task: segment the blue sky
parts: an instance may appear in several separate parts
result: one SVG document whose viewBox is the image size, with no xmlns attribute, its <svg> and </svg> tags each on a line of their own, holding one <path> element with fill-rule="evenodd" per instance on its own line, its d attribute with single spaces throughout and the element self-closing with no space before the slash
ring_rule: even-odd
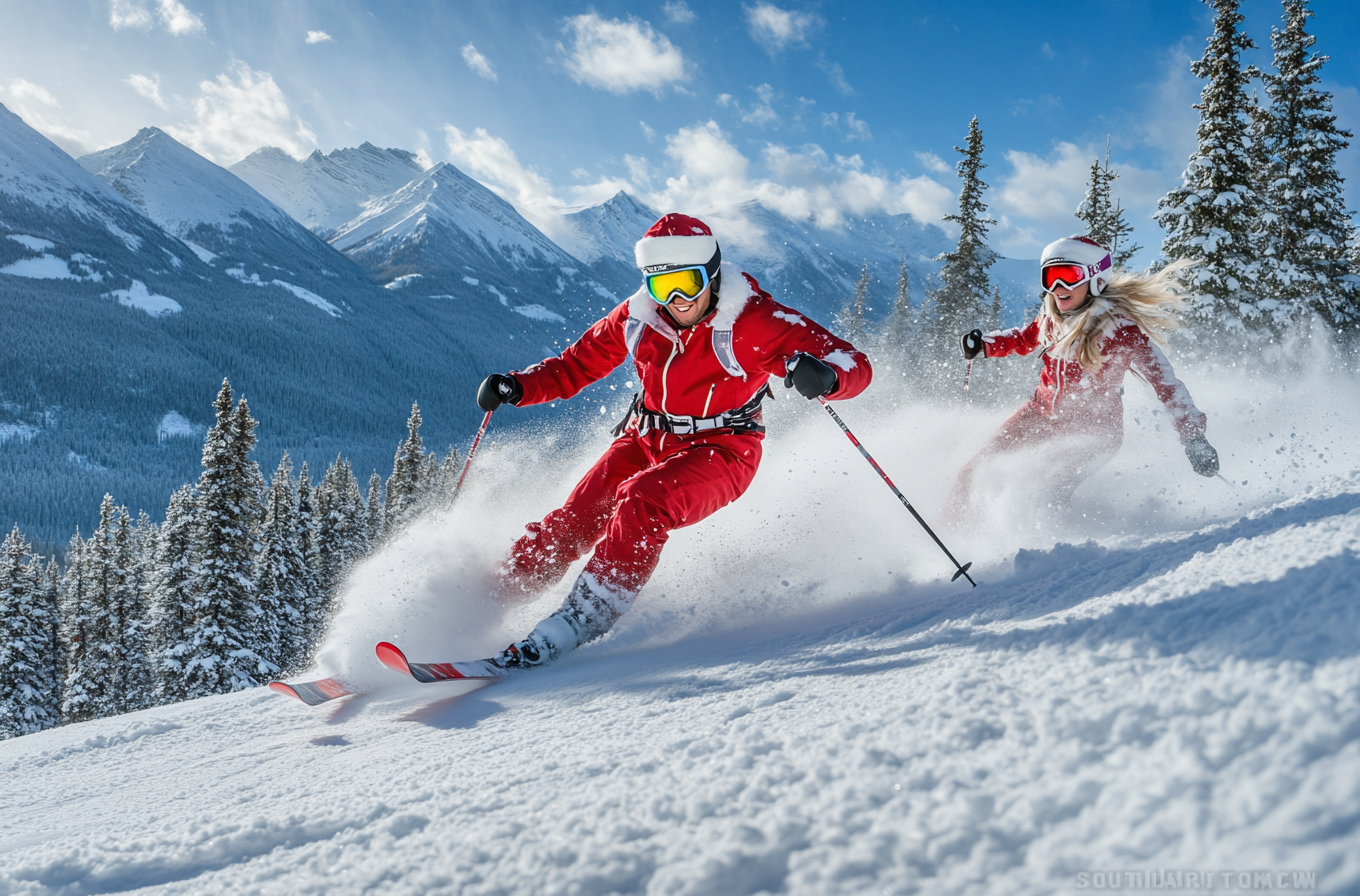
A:
<svg viewBox="0 0 1360 896">
<path fill-rule="evenodd" d="M 1211 31 L 1212 10 L 1197 0 L 841 3 L 749 2 L 366 2 L 347 0 L 0 0 L 0 101 L 75 155 L 121 142 L 146 125 L 160 126 L 219 164 L 229 164 L 265 144 L 299 155 L 364 142 L 422 151 L 432 161 L 448 160 L 498 191 L 548 231 L 560 206 L 594 204 L 625 188 L 662 209 L 693 211 L 753 199 L 832 228 L 847 213 L 886 211 L 932 220 L 952 210 L 958 182 L 952 167 L 974 114 L 984 130 L 994 246 L 1008 256 L 1035 258 L 1044 243 L 1077 228 L 1073 216 L 1090 163 L 1110 137 L 1112 164 L 1123 173 L 1115 188 L 1146 247 L 1157 248 L 1162 234 L 1147 215 L 1178 178 L 1193 144 L 1199 83 L 1187 70 Z M 1343 124 L 1360 131 L 1360 55 L 1348 51 L 1360 38 L 1360 2 L 1313 0 L 1316 51 L 1333 57 L 1322 71 Z M 1253 61 L 1269 64 L 1269 33 L 1281 14 L 1276 0 L 1243 0 L 1247 31 L 1261 48 Z M 1360 181 L 1360 150 L 1350 148 L 1341 162 L 1350 182 Z M 1360 205 L 1360 186 L 1350 186 L 1351 206 Z"/>
</svg>

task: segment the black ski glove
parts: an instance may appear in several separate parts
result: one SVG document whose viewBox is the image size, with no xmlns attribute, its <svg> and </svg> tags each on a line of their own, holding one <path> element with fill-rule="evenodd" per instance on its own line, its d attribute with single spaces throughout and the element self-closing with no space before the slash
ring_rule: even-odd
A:
<svg viewBox="0 0 1360 896">
<path fill-rule="evenodd" d="M 961 337 L 962 352 L 965 359 L 971 361 L 984 350 L 983 334 L 980 329 L 974 329 Z"/>
<path fill-rule="evenodd" d="M 1183 442 L 1183 447 L 1193 469 L 1198 474 L 1205 477 L 1213 477 L 1219 473 L 1219 460 L 1217 452 L 1203 435 L 1191 437 Z"/>
<path fill-rule="evenodd" d="M 477 393 L 477 404 L 483 411 L 492 412 L 503 404 L 516 405 L 523 397 L 523 388 L 513 376 L 500 374 L 491 374 L 481 384 Z"/>
<path fill-rule="evenodd" d="M 838 389 L 838 379 L 834 370 L 822 360 L 802 352 L 797 352 L 786 363 L 786 375 L 783 382 L 787 388 L 794 388 L 807 399 L 813 399 L 830 394 Z"/>
</svg>

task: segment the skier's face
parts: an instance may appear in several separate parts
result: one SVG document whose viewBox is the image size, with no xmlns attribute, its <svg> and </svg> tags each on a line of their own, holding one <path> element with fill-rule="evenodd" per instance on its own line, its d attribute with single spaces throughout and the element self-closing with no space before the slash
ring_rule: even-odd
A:
<svg viewBox="0 0 1360 896">
<path fill-rule="evenodd" d="M 1066 313 L 1081 307 L 1088 297 L 1089 283 L 1082 283 L 1073 289 L 1061 284 L 1056 285 L 1052 291 L 1055 300 L 1059 311 Z"/>
<path fill-rule="evenodd" d="M 682 300 L 678 297 L 672 299 L 670 303 L 665 306 L 676 323 L 682 328 L 688 328 L 699 322 L 707 311 L 711 300 L 712 283 L 694 298 L 689 300 Z"/>
</svg>

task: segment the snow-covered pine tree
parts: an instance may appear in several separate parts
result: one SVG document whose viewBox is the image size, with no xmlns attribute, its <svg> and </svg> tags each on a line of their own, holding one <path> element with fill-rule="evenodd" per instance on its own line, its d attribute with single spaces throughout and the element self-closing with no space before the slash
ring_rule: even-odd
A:
<svg viewBox="0 0 1360 896">
<path fill-rule="evenodd" d="M 1242 65 L 1241 55 L 1256 46 L 1240 28 L 1243 18 L 1239 10 L 1240 0 L 1203 0 L 1216 9 L 1214 29 L 1202 58 L 1192 63 L 1192 73 L 1208 81 L 1201 93 L 1197 148 L 1190 158 L 1181 184 L 1161 199 L 1155 217 L 1167 233 L 1161 248 L 1165 257 L 1200 260 L 1190 277 L 1196 297 L 1188 313 L 1206 327 L 1236 332 L 1279 328 L 1288 316 L 1275 317 L 1272 308 L 1261 306 L 1257 283 L 1260 272 L 1253 233 L 1261 206 L 1250 158 L 1248 83 L 1258 72 Z"/>
<path fill-rule="evenodd" d="M 40 578 L 41 569 L 31 556 L 31 546 L 16 525 L 0 546 L 0 740 L 35 732 L 55 725 L 58 720 L 50 706 L 48 669 L 51 665 L 49 627 Z"/>
<path fill-rule="evenodd" d="M 422 489 L 421 475 L 424 471 L 424 454 L 422 441 L 419 432 L 422 420 L 418 405 L 414 402 L 408 422 L 408 437 L 398 448 L 394 458 L 393 471 L 387 482 L 386 491 L 385 528 L 389 531 L 396 529 L 417 511 Z"/>
<path fill-rule="evenodd" d="M 1269 293 L 1285 306 L 1281 313 L 1296 314 L 1310 307 L 1335 327 L 1360 328 L 1360 285 L 1348 275 L 1349 216 L 1345 208 L 1342 179 L 1335 160 L 1353 134 L 1337 127 L 1330 93 L 1320 88 L 1320 70 L 1329 57 L 1310 52 L 1317 39 L 1305 30 L 1312 13 L 1306 0 L 1283 0 L 1285 29 L 1272 28 L 1275 72 L 1262 75 L 1268 108 L 1261 118 L 1266 169 L 1263 190 L 1267 212 L 1261 219 L 1261 249 L 1267 263 Z"/>
<path fill-rule="evenodd" d="M 444 459 L 440 462 L 436 479 L 436 485 L 431 491 L 432 496 L 430 500 L 430 505 L 442 509 L 450 506 L 456 494 L 458 484 L 462 471 L 462 461 L 455 446 L 450 445 Z"/>
<path fill-rule="evenodd" d="M 61 572 L 55 557 L 50 557 L 43 572 L 41 582 L 43 607 L 47 610 L 46 639 L 49 664 L 44 670 L 47 691 L 45 697 L 52 718 L 61 721 L 61 708 L 62 684 L 65 677 L 65 654 L 60 634 L 61 619 L 60 612 L 60 594 Z"/>
<path fill-rule="evenodd" d="M 88 543 L 90 617 L 84 672 L 89 680 L 88 691 L 91 701 L 92 719 L 112 716 L 125 711 L 125 631 L 131 586 L 131 554 L 123 540 L 118 508 L 110 495 L 106 494 L 101 504 L 99 526 Z"/>
<path fill-rule="evenodd" d="M 975 116 L 970 123 L 966 147 L 953 147 L 965 157 L 955 167 L 962 181 L 958 213 L 945 216 L 943 220 L 957 224 L 961 231 L 955 251 L 939 256 L 945 262 L 939 276 L 941 284 L 932 294 L 939 316 L 934 349 L 937 355 L 952 358 L 956 353 L 955 336 L 985 324 L 987 304 L 991 293 L 988 270 L 998 256 L 987 244 L 988 227 L 997 222 L 986 215 L 987 206 L 983 201 L 983 194 L 988 186 L 981 178 L 981 170 L 987 166 L 983 161 L 983 136 L 978 120 Z"/>
<path fill-rule="evenodd" d="M 328 469 L 315 493 L 317 522 L 316 539 L 316 570 L 318 589 L 322 597 L 320 609 L 309 621 L 314 634 L 319 634 L 328 619 L 335 591 L 354 562 L 361 558 L 366 551 L 365 524 L 365 506 L 350 465 L 343 457 L 337 456 L 336 460 Z M 417 456 L 413 462 L 423 464 L 423 457 Z M 418 477 L 407 481 L 419 482 Z"/>
<path fill-rule="evenodd" d="M 97 718 L 100 706 L 98 688 L 104 677 L 99 674 L 102 652 L 95 649 L 95 633 L 98 610 L 93 601 L 94 586 L 90 559 L 91 547 L 78 532 L 71 539 L 66 567 L 61 582 L 61 636 L 65 677 L 62 684 L 61 715 L 64 722 L 78 722 Z"/>
<path fill-rule="evenodd" d="M 1123 208 L 1112 196 L 1112 184 L 1121 176 L 1109 165 L 1109 146 L 1108 141 L 1103 166 L 1099 158 L 1093 162 L 1086 195 L 1075 211 L 1075 216 L 1085 224 L 1085 233 L 1097 242 L 1110 249 L 1115 266 L 1124 267 L 1143 247 L 1133 244 L 1130 239 L 1134 227 L 1125 220 Z"/>
<path fill-rule="evenodd" d="M 156 703 L 170 703 L 187 699 L 185 665 L 193 647 L 185 638 L 194 621 L 194 602 L 190 586 L 198 573 L 198 558 L 195 541 L 197 529 L 196 511 L 196 494 L 192 486 L 185 485 L 172 494 L 164 521 L 158 528 L 151 582 L 149 645 L 152 656 L 152 676 Z"/>
<path fill-rule="evenodd" d="M 862 266 L 860 275 L 855 284 L 855 292 L 853 298 L 841 315 L 840 326 L 847 340 L 856 345 L 863 345 L 865 332 L 865 314 L 868 290 L 871 279 L 867 261 Z"/>
<path fill-rule="evenodd" d="M 198 560 L 190 585 L 191 621 L 183 636 L 184 648 L 177 651 L 183 662 L 184 694 L 189 699 L 255 687 L 278 670 L 258 654 L 252 641 L 258 610 L 252 573 L 256 533 L 252 531 L 261 502 L 259 469 L 248 457 L 254 445 L 254 424 L 243 398 L 233 413 L 231 386 L 225 381 L 214 404 L 217 420 L 205 439 L 197 504 L 195 535 Z"/>
<path fill-rule="evenodd" d="M 373 550 L 381 542 L 385 534 L 385 516 L 381 477 L 375 469 L 371 474 L 368 486 L 366 502 L 366 525 L 365 529 L 367 550 Z"/>
<path fill-rule="evenodd" d="M 893 308 L 889 314 L 884 330 L 884 345 L 888 352 L 899 360 L 908 353 L 908 344 L 911 337 L 913 311 L 910 298 L 909 270 L 904 260 L 900 266 Z"/>
<path fill-rule="evenodd" d="M 310 572 L 307 568 L 298 525 L 296 498 L 290 457 L 284 453 L 272 478 L 266 497 L 265 516 L 260 535 L 260 550 L 256 560 L 255 579 L 261 613 L 257 642 L 262 653 L 284 671 L 297 671 L 304 667 L 309 652 L 308 631 L 303 615 L 308 608 L 307 580 Z"/>
<path fill-rule="evenodd" d="M 120 622 L 118 660 L 121 695 L 120 712 L 136 711 L 154 705 L 154 693 L 148 637 L 147 604 L 140 579 L 141 565 L 138 555 L 137 535 L 126 507 L 118 510 L 117 530 L 114 541 L 116 559 L 123 578 L 122 602 L 118 613 Z"/>
</svg>

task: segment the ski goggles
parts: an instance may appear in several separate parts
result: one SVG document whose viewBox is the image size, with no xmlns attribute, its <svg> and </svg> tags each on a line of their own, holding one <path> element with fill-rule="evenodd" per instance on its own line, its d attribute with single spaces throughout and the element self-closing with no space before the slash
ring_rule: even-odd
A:
<svg viewBox="0 0 1360 896">
<path fill-rule="evenodd" d="M 1108 257 L 1098 265 L 1086 265 L 1064 262 L 1057 262 L 1044 266 L 1041 270 L 1041 279 L 1043 290 L 1050 293 L 1058 284 L 1072 290 L 1086 282 L 1111 266 Z"/>
<path fill-rule="evenodd" d="M 710 276 L 705 266 L 697 265 L 689 267 L 663 271 L 646 275 L 646 284 L 650 297 L 664 307 L 677 298 L 683 301 L 697 298 L 710 283 Z"/>
</svg>

